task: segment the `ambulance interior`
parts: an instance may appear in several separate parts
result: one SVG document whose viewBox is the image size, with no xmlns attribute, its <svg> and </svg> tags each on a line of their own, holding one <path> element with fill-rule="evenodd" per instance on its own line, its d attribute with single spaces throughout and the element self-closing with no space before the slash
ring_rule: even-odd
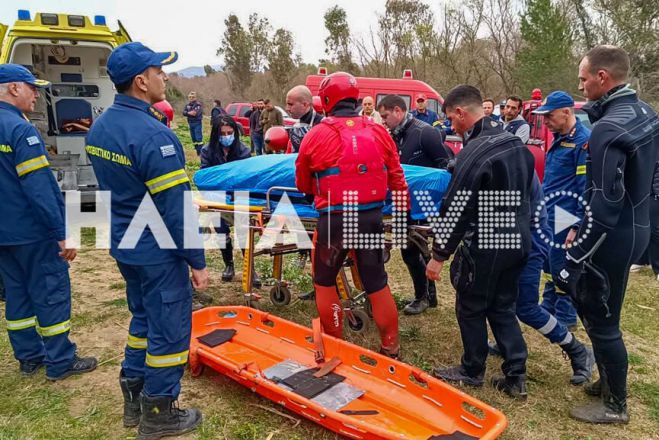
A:
<svg viewBox="0 0 659 440">
<path fill-rule="evenodd" d="M 39 130 L 43 137 L 50 155 L 50 162 L 62 190 L 77 189 L 96 189 L 97 182 L 85 153 L 86 135 L 94 121 L 114 100 L 115 91 L 107 73 L 106 63 L 112 49 L 109 44 L 79 41 L 28 39 L 20 39 L 14 44 L 10 62 L 24 65 L 33 71 L 37 77 L 51 82 L 51 86 L 41 91 L 34 112 L 27 115 Z"/>
</svg>

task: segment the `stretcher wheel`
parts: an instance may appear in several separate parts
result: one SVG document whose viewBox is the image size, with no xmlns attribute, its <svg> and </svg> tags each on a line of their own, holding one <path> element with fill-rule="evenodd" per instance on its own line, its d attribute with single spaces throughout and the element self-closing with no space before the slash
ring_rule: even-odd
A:
<svg viewBox="0 0 659 440">
<path fill-rule="evenodd" d="M 276 285 L 271 288 L 270 293 L 270 299 L 274 305 L 279 306 L 285 306 L 289 304 L 291 300 L 291 295 L 290 291 L 287 286 L 281 285 Z"/>
<path fill-rule="evenodd" d="M 363 333 L 368 330 L 370 318 L 365 310 L 361 309 L 351 309 L 352 318 L 348 315 L 346 320 L 348 328 L 355 333 Z"/>
</svg>

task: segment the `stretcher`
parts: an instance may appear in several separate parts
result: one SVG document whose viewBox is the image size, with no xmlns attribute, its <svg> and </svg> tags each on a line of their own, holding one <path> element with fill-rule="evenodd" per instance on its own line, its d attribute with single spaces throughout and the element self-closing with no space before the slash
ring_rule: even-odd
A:
<svg viewBox="0 0 659 440">
<path fill-rule="evenodd" d="M 347 438 L 358 439 L 403 439 L 448 440 L 495 439 L 505 430 L 508 421 L 501 412 L 412 366 L 322 333 L 319 320 L 313 320 L 313 330 L 258 310 L 242 306 L 208 307 L 193 313 L 190 364 L 192 375 L 199 376 L 207 366 L 295 413 Z"/>
</svg>

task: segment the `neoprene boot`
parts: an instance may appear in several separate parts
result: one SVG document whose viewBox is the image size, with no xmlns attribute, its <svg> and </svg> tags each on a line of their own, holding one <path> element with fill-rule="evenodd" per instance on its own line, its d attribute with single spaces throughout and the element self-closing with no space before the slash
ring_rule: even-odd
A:
<svg viewBox="0 0 659 440">
<path fill-rule="evenodd" d="M 370 302 L 372 309 L 373 318 L 379 331 L 381 340 L 381 352 L 391 357 L 398 357 L 400 348 L 398 329 L 398 313 L 396 305 L 388 285 L 381 290 L 368 294 L 368 298 Z"/>
<path fill-rule="evenodd" d="M 316 304 L 323 330 L 326 333 L 337 338 L 343 339 L 343 308 L 335 286 L 322 286 L 314 284 L 316 295 Z"/>
<path fill-rule="evenodd" d="M 581 385 L 591 380 L 592 376 L 592 370 L 595 363 L 594 355 L 591 349 L 580 342 L 574 337 L 569 343 L 561 346 L 564 352 L 566 353 L 570 360 L 573 372 L 570 382 L 573 385 Z"/>
<path fill-rule="evenodd" d="M 124 427 L 133 427 L 139 425 L 141 413 L 140 402 L 140 396 L 144 383 L 143 378 L 133 378 L 125 377 L 121 371 L 120 376 L 120 385 L 124 399 L 123 421 Z"/>
<path fill-rule="evenodd" d="M 194 430 L 202 421 L 202 415 L 200 411 L 194 408 L 181 410 L 178 407 L 177 401 L 171 397 L 163 396 L 149 397 L 142 394 L 140 398 L 141 404 L 142 417 L 139 424 L 137 440 L 156 440 L 163 437 L 180 435 Z"/>
<path fill-rule="evenodd" d="M 589 423 L 598 424 L 626 424 L 630 421 L 627 411 L 626 399 L 621 401 L 610 395 L 596 402 L 572 409 L 569 416 L 577 420 Z"/>
<path fill-rule="evenodd" d="M 430 280 L 428 282 L 428 303 L 430 308 L 435 308 L 438 306 L 438 302 L 436 289 L 435 282 Z"/>
</svg>

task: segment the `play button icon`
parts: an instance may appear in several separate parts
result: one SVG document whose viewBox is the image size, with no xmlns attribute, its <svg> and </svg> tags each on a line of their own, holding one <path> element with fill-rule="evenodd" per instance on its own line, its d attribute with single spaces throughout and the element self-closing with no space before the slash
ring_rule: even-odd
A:
<svg viewBox="0 0 659 440">
<path fill-rule="evenodd" d="M 572 214 L 560 207 L 557 204 L 554 208 L 554 235 L 558 234 L 570 227 L 582 219 Z"/>
<path fill-rule="evenodd" d="M 563 199 L 568 198 L 572 198 L 584 207 L 584 226 L 581 230 L 581 236 L 576 238 L 572 245 L 582 242 L 590 232 L 593 224 L 592 212 L 583 197 L 570 191 L 557 191 L 550 194 L 546 195 L 536 208 L 533 219 L 536 232 L 544 242 L 553 248 L 560 249 L 566 249 L 571 245 L 567 245 L 563 242 L 555 242 L 552 236 L 547 236 L 544 232 L 540 223 L 542 211 L 547 207 L 548 203 L 553 199 L 559 197 Z M 554 219 L 554 229 L 552 234 L 554 237 L 583 219 L 576 216 L 557 205 L 552 204 Z"/>
</svg>

